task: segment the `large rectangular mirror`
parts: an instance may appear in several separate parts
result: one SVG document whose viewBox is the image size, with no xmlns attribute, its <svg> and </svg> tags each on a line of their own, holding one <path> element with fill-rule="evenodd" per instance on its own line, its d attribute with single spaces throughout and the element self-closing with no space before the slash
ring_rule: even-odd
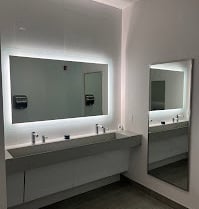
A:
<svg viewBox="0 0 199 209">
<path fill-rule="evenodd" d="M 182 61 L 178 61 L 152 65 L 150 66 L 149 107 L 148 151 L 148 174 L 187 191 L 189 187 L 189 154 L 191 115 L 191 81 L 193 60 L 184 60 Z"/>
<path fill-rule="evenodd" d="M 19 123 L 39 121 L 60 119 L 80 117 L 103 115 L 108 115 L 108 64 L 101 64 L 54 60 L 34 58 L 10 56 L 11 97 L 12 101 L 12 123 Z"/>
</svg>

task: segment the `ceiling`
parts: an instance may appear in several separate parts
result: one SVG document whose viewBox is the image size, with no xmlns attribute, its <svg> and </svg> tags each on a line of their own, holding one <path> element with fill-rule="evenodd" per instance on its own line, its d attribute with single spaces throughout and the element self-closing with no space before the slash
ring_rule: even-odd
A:
<svg viewBox="0 0 199 209">
<path fill-rule="evenodd" d="M 114 7 L 121 9 L 122 9 L 130 5 L 131 3 L 137 1 L 135 0 L 92 0 L 103 4 L 104 4 Z"/>
</svg>

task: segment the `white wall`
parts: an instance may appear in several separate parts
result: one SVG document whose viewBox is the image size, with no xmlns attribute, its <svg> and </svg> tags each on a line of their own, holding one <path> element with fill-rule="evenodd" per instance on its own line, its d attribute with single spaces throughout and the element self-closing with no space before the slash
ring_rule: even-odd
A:
<svg viewBox="0 0 199 209">
<path fill-rule="evenodd" d="M 180 203 L 192 209 L 197 209 L 199 196 L 199 183 L 198 179 L 199 175 L 198 152 L 199 148 L 199 139 L 198 141 L 199 131 L 198 127 L 199 119 L 199 111 L 198 113 L 199 99 L 198 91 L 199 85 L 198 81 L 199 75 L 199 46 L 198 44 L 199 30 L 198 24 L 199 14 L 198 10 L 199 6 L 199 0 L 140 0 L 135 3 L 132 7 L 124 10 L 124 16 L 130 24 L 126 27 L 123 36 L 127 37 L 126 46 L 126 58 L 127 62 L 126 83 L 126 104 L 125 125 L 127 129 L 135 131 L 144 135 L 142 147 L 133 153 L 131 159 L 130 168 L 128 176 L 134 180 L 166 196 L 171 199 Z M 193 83 L 192 127 L 191 148 L 190 181 L 190 192 L 186 192 L 148 175 L 147 174 L 148 118 L 149 96 L 149 65 L 156 63 L 168 62 L 168 61 L 185 59 L 186 58 L 194 58 L 195 60 Z"/>
<path fill-rule="evenodd" d="M 102 123 L 111 129 L 115 129 L 120 121 L 120 97 L 121 99 L 120 86 L 121 34 L 121 25 L 122 15 L 120 10 L 97 3 L 90 0 L 28 0 L 2 0 L 0 4 L 1 12 L 0 18 L 2 26 L 2 49 L 3 83 L 4 103 L 5 133 L 6 145 L 10 145 L 24 143 L 30 140 L 30 132 L 35 131 L 42 135 L 44 134 L 50 137 L 60 137 L 67 133 L 72 134 L 81 134 L 95 131 L 95 123 Z M 9 70 L 9 55 L 24 56 L 75 61 L 89 62 L 109 64 L 109 116 L 100 116 L 89 118 L 82 118 L 41 122 L 18 124 L 12 125 L 11 120 L 10 85 Z"/>
</svg>

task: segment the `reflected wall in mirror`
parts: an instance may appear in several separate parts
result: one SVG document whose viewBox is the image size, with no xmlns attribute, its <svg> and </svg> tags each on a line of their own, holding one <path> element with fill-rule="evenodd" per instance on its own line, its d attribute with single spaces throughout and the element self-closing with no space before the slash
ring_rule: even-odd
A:
<svg viewBox="0 0 199 209">
<path fill-rule="evenodd" d="M 178 61 L 153 65 L 150 66 L 150 85 L 149 90 L 150 94 L 149 99 L 149 116 L 148 149 L 148 174 L 187 191 L 189 187 L 189 154 L 191 115 L 191 81 L 193 60 L 184 60 L 182 61 Z"/>
<path fill-rule="evenodd" d="M 183 101 L 184 81 L 184 72 L 178 71 L 165 70 L 159 69 L 155 69 L 151 68 L 150 75 L 150 83 L 151 83 L 150 87 L 151 91 L 150 98 L 150 109 L 151 111 L 160 110 L 172 109 L 183 108 Z"/>
<path fill-rule="evenodd" d="M 39 121 L 60 119 L 80 117 L 103 115 L 108 115 L 108 64 L 101 64 L 54 60 L 34 58 L 10 56 L 10 68 L 11 86 L 12 108 L 12 123 L 19 123 Z"/>
</svg>

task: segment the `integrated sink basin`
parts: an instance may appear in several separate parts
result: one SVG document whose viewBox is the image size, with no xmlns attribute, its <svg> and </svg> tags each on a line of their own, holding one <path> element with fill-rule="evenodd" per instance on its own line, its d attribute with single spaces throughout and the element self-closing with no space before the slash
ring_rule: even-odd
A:
<svg viewBox="0 0 199 209">
<path fill-rule="evenodd" d="M 138 146 L 141 144 L 141 135 L 134 133 L 126 131 L 122 131 L 120 132 L 112 132 L 104 134 L 94 135 L 87 135 L 74 137 L 69 140 L 58 139 L 58 140 L 53 142 L 49 140 L 44 144 L 31 145 L 14 148 L 7 149 L 7 152 L 12 156 L 6 159 L 6 164 L 7 172 L 10 173 L 36 168 L 66 161 L 72 160 L 93 155 L 96 155 L 100 153 L 108 152 L 116 150 L 123 150 Z"/>
<path fill-rule="evenodd" d="M 12 157 L 17 158 L 28 156 L 35 155 L 43 153 L 51 152 L 68 149 L 83 146 L 90 145 L 98 143 L 102 143 L 118 139 L 123 139 L 128 137 L 124 134 L 112 132 L 114 133 L 111 133 L 104 134 L 89 136 L 85 137 L 75 138 L 69 140 L 65 140 L 54 142 L 42 144 L 33 145 L 10 149 L 6 150 L 11 154 Z"/>
</svg>

